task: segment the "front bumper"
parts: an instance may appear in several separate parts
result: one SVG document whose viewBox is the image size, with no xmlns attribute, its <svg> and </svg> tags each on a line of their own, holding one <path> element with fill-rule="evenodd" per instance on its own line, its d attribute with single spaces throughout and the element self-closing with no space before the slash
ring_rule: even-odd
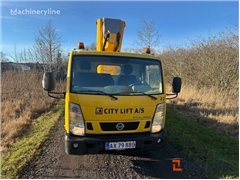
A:
<svg viewBox="0 0 240 180">
<path fill-rule="evenodd" d="M 163 129 L 158 133 L 153 133 L 155 134 L 147 133 L 138 134 L 110 135 L 101 135 L 97 136 L 97 135 L 90 137 L 82 137 L 71 135 L 69 134 L 65 136 L 65 150 L 67 154 L 77 155 L 90 154 L 109 153 L 117 150 L 105 150 L 105 142 L 109 142 L 130 141 L 136 141 L 136 148 L 134 149 L 128 149 L 124 151 L 139 151 L 152 150 L 157 149 L 164 145 L 167 137 L 167 133 L 165 129 Z M 78 147 L 74 147 L 73 145 L 74 143 L 78 143 Z M 160 143 L 159 139 L 161 139 Z"/>
</svg>

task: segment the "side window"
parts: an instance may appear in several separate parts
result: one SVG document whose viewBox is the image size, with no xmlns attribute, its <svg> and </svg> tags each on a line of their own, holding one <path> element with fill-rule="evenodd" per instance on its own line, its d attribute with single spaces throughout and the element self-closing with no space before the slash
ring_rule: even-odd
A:
<svg viewBox="0 0 240 180">
<path fill-rule="evenodd" d="M 157 65 L 147 65 L 145 68 L 145 79 L 147 83 L 152 87 L 150 88 L 156 89 L 154 88 L 159 88 L 159 86 L 161 82 L 160 83 L 161 79 L 161 73 L 159 69 L 159 66 Z"/>
</svg>

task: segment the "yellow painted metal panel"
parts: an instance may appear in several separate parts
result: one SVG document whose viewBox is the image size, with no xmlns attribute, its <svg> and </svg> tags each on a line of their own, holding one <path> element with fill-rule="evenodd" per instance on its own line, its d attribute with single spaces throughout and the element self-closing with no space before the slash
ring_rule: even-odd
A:
<svg viewBox="0 0 240 180">
<path fill-rule="evenodd" d="M 111 100 L 110 96 L 102 95 L 93 95 L 66 93 L 66 101 L 65 128 L 68 133 L 69 131 L 69 105 L 68 107 L 69 102 L 79 104 L 85 120 L 85 122 L 91 122 L 95 131 L 88 131 L 87 129 L 86 133 L 95 134 L 126 133 L 126 131 L 116 131 L 112 132 L 112 131 L 105 132 L 101 130 L 99 122 L 140 122 L 137 130 L 127 131 L 128 133 L 136 133 L 150 131 L 150 128 L 144 129 L 146 121 L 151 121 L 154 115 L 155 109 L 157 104 L 165 102 L 165 100 L 159 100 L 166 96 L 164 95 L 153 95 L 158 98 L 154 102 L 150 97 L 146 96 L 116 96 L 119 100 Z"/>
</svg>

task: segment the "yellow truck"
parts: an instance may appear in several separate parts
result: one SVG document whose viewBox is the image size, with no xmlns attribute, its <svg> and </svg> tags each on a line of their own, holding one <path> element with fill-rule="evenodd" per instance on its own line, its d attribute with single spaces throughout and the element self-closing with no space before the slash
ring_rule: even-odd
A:
<svg viewBox="0 0 240 180">
<path fill-rule="evenodd" d="M 65 150 L 67 154 L 76 155 L 104 153 L 109 153 L 113 151 L 140 151 L 158 149 L 165 143 L 167 135 L 165 126 L 166 112 L 166 100 L 168 95 L 174 95 L 174 99 L 181 90 L 181 77 L 174 77 L 172 82 L 173 94 L 166 94 L 166 84 L 164 77 L 163 66 L 160 59 L 150 54 L 148 47 L 146 53 L 141 54 L 120 52 L 123 38 L 123 34 L 125 26 L 125 22 L 119 19 L 101 18 L 96 21 L 97 27 L 97 36 L 96 51 L 85 50 L 83 42 L 78 44 L 78 48 L 69 53 L 67 72 L 66 92 L 63 93 L 65 100 Z M 55 84 L 54 72 L 44 72 L 42 83 L 44 90 L 48 91 L 49 97 L 55 97 L 58 92 L 54 92 Z"/>
</svg>

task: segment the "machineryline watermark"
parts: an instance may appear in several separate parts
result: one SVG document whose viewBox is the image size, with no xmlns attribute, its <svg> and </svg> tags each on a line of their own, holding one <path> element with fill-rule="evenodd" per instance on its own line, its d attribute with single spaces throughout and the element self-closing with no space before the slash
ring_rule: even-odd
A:
<svg viewBox="0 0 240 180">
<path fill-rule="evenodd" d="M 10 14 L 13 15 L 45 15 L 43 16 L 50 15 L 60 15 L 61 11 L 60 13 L 60 10 L 56 10 L 49 8 L 44 10 L 42 9 L 34 9 L 30 8 L 20 9 L 16 8 L 14 9 L 10 9 Z"/>
</svg>

